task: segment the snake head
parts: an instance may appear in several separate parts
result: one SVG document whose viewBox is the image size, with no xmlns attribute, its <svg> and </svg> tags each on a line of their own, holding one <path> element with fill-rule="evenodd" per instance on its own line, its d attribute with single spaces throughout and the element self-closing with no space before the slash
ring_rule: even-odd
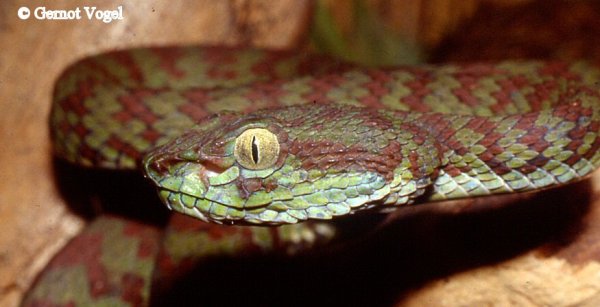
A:
<svg viewBox="0 0 600 307">
<path fill-rule="evenodd" d="M 360 108 L 349 107 L 308 105 L 256 112 L 251 115 L 227 113 L 217 115 L 198 123 L 197 127 L 148 154 L 143 162 L 146 176 L 157 185 L 160 197 L 171 209 L 200 219 L 217 223 L 274 225 L 295 223 L 309 219 L 329 219 L 381 204 L 399 204 L 408 203 L 422 192 L 424 187 L 430 183 L 428 177 L 435 169 L 435 161 L 418 161 L 417 155 L 430 156 L 436 149 L 429 143 L 415 145 L 416 129 L 398 126 L 385 114 Z M 415 170 L 414 165 L 418 162 L 426 166 Z"/>
</svg>

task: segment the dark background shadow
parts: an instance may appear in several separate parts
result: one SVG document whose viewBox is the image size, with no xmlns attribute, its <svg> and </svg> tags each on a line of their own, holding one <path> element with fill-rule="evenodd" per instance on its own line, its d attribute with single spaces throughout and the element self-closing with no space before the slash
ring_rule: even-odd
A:
<svg viewBox="0 0 600 307">
<path fill-rule="evenodd" d="M 449 203 L 429 204 L 404 208 L 394 220 L 369 236 L 356 237 L 350 244 L 320 249 L 299 256 L 288 258 L 277 256 L 268 257 L 214 258 L 206 260 L 154 298 L 154 306 L 176 305 L 181 306 L 214 305 L 225 306 L 249 305 L 268 306 L 301 306 L 316 305 L 339 306 L 389 306 L 426 282 L 458 272 L 506 260 L 550 242 L 554 244 L 566 244 L 580 232 L 582 218 L 589 209 L 590 184 L 585 181 L 573 185 L 524 196 L 491 197 L 468 200 L 467 204 Z M 448 210 L 447 206 L 460 206 L 459 210 Z M 351 218 L 343 222 L 351 224 L 357 221 Z"/>
<path fill-rule="evenodd" d="M 53 162 L 54 179 L 61 195 L 66 201 L 70 210 L 88 221 L 102 214 L 111 214 L 161 227 L 166 224 L 170 211 L 159 201 L 155 188 L 149 181 L 144 179 L 140 171 L 116 171 L 101 169 L 92 169 L 80 167 L 55 158 Z"/>
</svg>

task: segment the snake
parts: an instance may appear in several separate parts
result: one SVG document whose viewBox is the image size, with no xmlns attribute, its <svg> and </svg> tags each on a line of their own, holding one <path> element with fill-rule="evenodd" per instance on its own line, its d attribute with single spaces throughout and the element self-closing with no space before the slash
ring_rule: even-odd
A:
<svg viewBox="0 0 600 307">
<path fill-rule="evenodd" d="M 81 60 L 67 68 L 56 83 L 49 125 L 56 157 L 85 169 L 138 170 L 153 184 L 162 203 L 177 213 L 172 217 L 171 233 L 157 240 L 160 231 L 137 222 L 125 222 L 115 217 L 100 218 L 56 256 L 27 293 L 22 305 L 83 305 L 92 301 L 113 304 L 146 305 L 152 288 L 150 278 L 168 280 L 190 259 L 199 262 L 208 254 L 235 254 L 254 250 L 293 253 L 328 243 L 335 234 L 328 222 L 375 213 L 390 213 L 404 206 L 438 201 L 541 190 L 583 180 L 600 165 L 600 72 L 584 62 L 510 61 L 370 68 L 310 53 L 231 47 L 196 46 L 143 48 L 109 52 Z M 134 252 L 116 251 L 140 266 L 133 269 L 112 265 L 99 255 L 126 234 Z M 96 254 L 74 257 L 94 238 Z M 185 252 L 169 240 L 188 240 Z M 110 270 L 117 271 L 115 278 L 107 276 Z M 66 279 L 71 288 L 60 288 Z M 101 238 L 111 231 L 111 240 Z M 152 268 L 163 263 L 158 273 Z M 86 264 L 95 261 L 94 270 Z"/>
</svg>

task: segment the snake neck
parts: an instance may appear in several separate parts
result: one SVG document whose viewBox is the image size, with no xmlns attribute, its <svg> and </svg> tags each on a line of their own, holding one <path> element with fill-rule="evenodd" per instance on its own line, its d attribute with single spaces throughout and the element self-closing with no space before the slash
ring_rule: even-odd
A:
<svg viewBox="0 0 600 307">
<path fill-rule="evenodd" d="M 456 199 L 477 196 L 534 190 L 567 183 L 581 178 L 587 175 L 600 165 L 599 140 L 596 135 L 600 125 L 600 114 L 597 93 L 580 91 L 567 98 L 564 103 L 552 108 L 524 114 L 489 117 L 478 116 L 434 113 L 394 113 L 395 117 L 403 122 L 408 122 L 427 132 L 432 140 L 436 140 L 435 146 L 440 154 L 439 172 L 433 172 L 431 193 L 427 193 L 427 200 Z"/>
</svg>

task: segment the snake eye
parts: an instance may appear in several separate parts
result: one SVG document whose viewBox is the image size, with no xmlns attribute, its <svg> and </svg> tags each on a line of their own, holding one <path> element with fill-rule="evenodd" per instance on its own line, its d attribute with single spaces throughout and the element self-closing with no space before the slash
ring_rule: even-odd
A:
<svg viewBox="0 0 600 307">
<path fill-rule="evenodd" d="M 266 129 L 258 128 L 251 128 L 253 129 L 248 129 L 238 136 L 235 142 L 234 155 L 238 163 L 245 168 L 252 170 L 259 170 L 271 167 L 276 163 L 279 154 L 280 146 L 276 135 Z"/>
</svg>

